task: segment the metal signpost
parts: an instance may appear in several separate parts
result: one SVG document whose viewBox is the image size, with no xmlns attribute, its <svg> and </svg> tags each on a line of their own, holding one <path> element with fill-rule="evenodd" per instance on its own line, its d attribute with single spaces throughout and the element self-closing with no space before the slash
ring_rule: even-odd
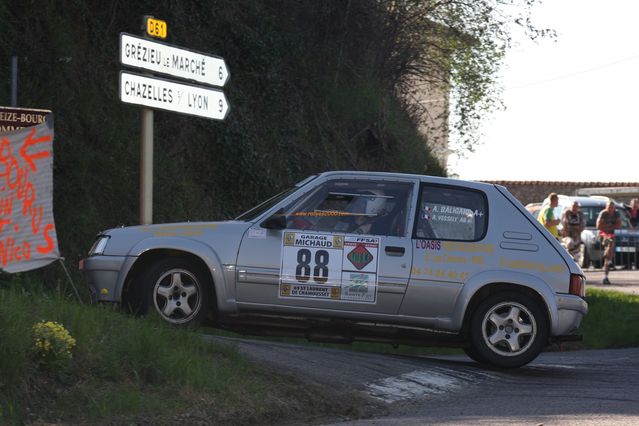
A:
<svg viewBox="0 0 639 426">
<path fill-rule="evenodd" d="M 152 224 L 153 158 L 153 109 L 158 109 L 223 121 L 229 112 L 230 107 L 224 93 L 219 89 L 197 85 L 198 83 L 216 87 L 224 87 L 230 76 L 224 58 L 125 33 L 120 33 L 120 61 L 123 65 L 143 70 L 144 75 L 121 70 L 119 82 L 119 94 L 121 102 L 142 106 L 141 121 L 140 160 L 140 224 Z M 148 36 L 165 39 L 168 33 L 167 22 L 146 16 L 144 27 Z M 154 76 L 154 73 L 170 76 L 189 81 L 196 84 L 184 83 Z"/>
</svg>

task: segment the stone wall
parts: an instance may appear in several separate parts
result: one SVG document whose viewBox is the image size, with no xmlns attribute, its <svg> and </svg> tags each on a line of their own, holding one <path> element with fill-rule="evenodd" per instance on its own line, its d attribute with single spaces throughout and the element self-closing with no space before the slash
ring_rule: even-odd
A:
<svg viewBox="0 0 639 426">
<path fill-rule="evenodd" d="M 573 182 L 551 181 L 485 181 L 487 182 L 504 186 L 524 205 L 535 202 L 541 202 L 546 198 L 549 193 L 554 192 L 565 195 L 578 195 L 577 191 L 581 189 L 601 195 L 609 196 L 619 201 L 628 203 L 632 198 L 639 197 L 639 182 Z"/>
</svg>

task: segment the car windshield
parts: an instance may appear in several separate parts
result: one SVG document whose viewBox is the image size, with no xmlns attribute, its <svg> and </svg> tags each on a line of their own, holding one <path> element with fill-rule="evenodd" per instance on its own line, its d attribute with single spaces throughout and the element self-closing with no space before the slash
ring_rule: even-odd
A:
<svg viewBox="0 0 639 426">
<path fill-rule="evenodd" d="M 263 213 L 295 191 L 317 177 L 317 175 L 312 175 L 307 178 L 299 182 L 294 186 L 287 189 L 279 193 L 254 207 L 235 218 L 235 220 L 244 221 L 251 221 L 257 218 Z"/>
<path fill-rule="evenodd" d="M 251 221 L 258 217 L 273 206 L 293 192 L 298 189 L 297 185 L 289 188 L 270 198 L 238 216 L 235 220 L 242 221 Z"/>
</svg>

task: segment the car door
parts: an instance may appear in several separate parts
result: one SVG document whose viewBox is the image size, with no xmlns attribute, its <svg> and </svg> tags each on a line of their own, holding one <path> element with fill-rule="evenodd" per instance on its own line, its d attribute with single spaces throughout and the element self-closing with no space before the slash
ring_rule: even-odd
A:
<svg viewBox="0 0 639 426">
<path fill-rule="evenodd" d="M 286 223 L 282 229 L 263 228 L 264 218 L 248 230 L 241 243 L 237 265 L 236 295 L 239 306 L 245 309 L 287 310 L 312 309 L 383 313 L 396 314 L 408 284 L 412 257 L 412 244 L 410 238 L 411 220 L 417 193 L 417 182 L 408 178 L 401 179 L 357 177 L 334 175 L 313 182 L 294 199 L 274 208 L 271 217 L 282 216 Z"/>
<path fill-rule="evenodd" d="M 439 318 L 445 318 L 451 315 L 457 297 L 465 281 L 484 267 L 484 259 L 493 253 L 494 246 L 484 241 L 488 223 L 488 202 L 485 194 L 480 191 L 460 186 L 421 183 L 413 237 L 413 258 L 411 276 L 405 298 L 400 310 L 401 315 L 431 318 L 435 321 Z"/>
</svg>

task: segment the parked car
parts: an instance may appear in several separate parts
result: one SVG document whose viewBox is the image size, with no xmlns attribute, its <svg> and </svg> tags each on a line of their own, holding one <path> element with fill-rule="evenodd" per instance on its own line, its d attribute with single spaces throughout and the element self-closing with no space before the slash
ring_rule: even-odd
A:
<svg viewBox="0 0 639 426">
<path fill-rule="evenodd" d="M 196 325 L 209 317 L 217 327 L 249 334 L 300 336 L 319 341 L 348 342 L 356 340 L 430 346 L 460 346 L 476 361 L 503 367 L 517 367 L 532 361 L 545 346 L 554 341 L 572 340 L 586 311 L 584 273 L 562 247 L 503 186 L 419 175 L 363 172 L 329 172 L 312 176 L 230 221 L 165 224 L 117 228 L 101 232 L 80 266 L 95 301 L 118 302 L 140 313 L 154 313 L 173 325 Z"/>
<path fill-rule="evenodd" d="M 575 196 L 559 195 L 559 204 L 554 210 L 555 217 L 559 218 L 564 210 L 569 209 L 575 200 L 579 203 L 583 212 L 586 223 L 585 228 L 580 237 L 584 243 L 581 268 L 587 268 L 592 264 L 596 269 L 603 266 L 603 247 L 596 228 L 596 221 L 599 214 L 611 199 L 603 196 Z M 614 265 L 629 268 L 638 266 L 639 246 L 639 229 L 632 228 L 628 214 L 622 203 L 614 202 L 621 219 L 621 229 L 615 231 L 615 254 Z M 550 203 L 547 198 L 542 204 L 542 209 Z M 558 229 L 561 231 L 561 224 Z"/>
<path fill-rule="evenodd" d="M 537 217 L 542 207 L 542 203 L 540 202 L 536 202 L 534 203 L 530 203 L 526 204 L 525 208 L 535 217 Z"/>
</svg>

